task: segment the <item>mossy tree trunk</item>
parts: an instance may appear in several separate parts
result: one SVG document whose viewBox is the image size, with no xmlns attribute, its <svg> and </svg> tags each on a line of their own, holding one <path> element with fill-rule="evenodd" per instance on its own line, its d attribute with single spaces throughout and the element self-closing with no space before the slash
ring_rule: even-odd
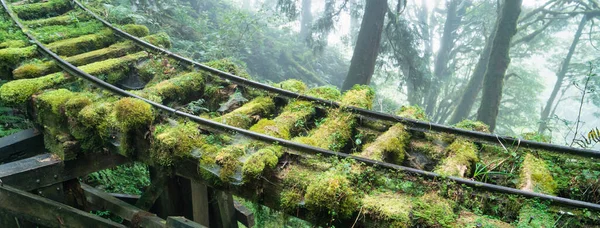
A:
<svg viewBox="0 0 600 228">
<path fill-rule="evenodd" d="M 484 83 L 482 101 L 478 111 L 478 115 L 477 120 L 481 121 L 489 126 L 491 132 L 496 128 L 496 120 L 498 113 L 502 93 L 504 76 L 510 62 L 509 51 L 512 38 L 516 33 L 516 29 L 518 18 L 521 12 L 522 0 L 506 0 L 503 5 L 501 12 L 498 18 L 498 27 L 493 42 L 488 65 L 484 78 Z"/>
<path fill-rule="evenodd" d="M 547 127 L 549 114 L 552 108 L 557 95 L 561 87 L 569 68 L 570 63 L 573 55 L 578 44 L 584 28 L 588 20 L 588 16 L 583 16 L 579 24 L 577 32 L 575 34 L 567 55 L 563 61 L 560 70 L 557 75 L 557 80 L 555 84 L 551 94 L 541 114 L 541 119 L 538 130 L 538 133 L 543 134 Z"/>
<path fill-rule="evenodd" d="M 360 30 L 357 40 L 348 74 L 342 86 L 342 91 L 347 91 L 357 84 L 364 85 L 369 85 L 374 72 L 375 64 L 379 51 L 384 20 L 388 7 L 387 0 L 370 0 L 366 2 L 365 11 Z"/>
</svg>

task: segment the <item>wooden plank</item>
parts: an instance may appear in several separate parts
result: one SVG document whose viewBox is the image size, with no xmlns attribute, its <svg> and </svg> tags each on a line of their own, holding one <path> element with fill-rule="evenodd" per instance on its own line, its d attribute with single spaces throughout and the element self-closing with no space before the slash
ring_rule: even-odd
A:
<svg viewBox="0 0 600 228">
<path fill-rule="evenodd" d="M 237 221 L 238 221 L 247 227 L 254 227 L 255 223 L 254 216 L 253 212 L 248 209 L 240 203 L 236 201 L 234 201 L 234 206 L 236 210 L 236 217 Z"/>
<path fill-rule="evenodd" d="M 206 185 L 199 183 L 195 181 L 191 181 L 191 185 L 192 191 L 191 189 L 193 208 L 193 220 L 198 223 L 207 227 L 210 227 L 209 204 L 208 193 L 208 189 Z"/>
<path fill-rule="evenodd" d="M 8 136 L 0 138 L 0 164 L 5 163 L 11 162 L 43 153 L 45 151 L 43 139 L 43 134 L 34 128 L 30 128 L 32 129 L 27 129 Z"/>
<path fill-rule="evenodd" d="M 0 165 L 0 178 L 4 183 L 25 191 L 29 191 L 84 176 L 90 173 L 109 168 L 129 162 L 128 158 L 117 154 L 107 153 L 89 153 L 79 155 L 78 159 L 64 162 L 50 154 L 44 154 L 15 162 Z"/>
<path fill-rule="evenodd" d="M 171 228 L 206 228 L 206 226 L 201 225 L 185 218 L 186 217 L 174 217 L 172 216 L 167 218 L 167 222 L 166 227 Z"/>
<path fill-rule="evenodd" d="M 140 196 L 138 195 L 134 195 L 118 193 L 107 193 L 112 196 L 129 204 L 134 205 L 140 198 Z"/>
<path fill-rule="evenodd" d="M 80 210 L 74 208 L 67 205 L 58 203 L 51 200 L 5 185 L 0 186 L 0 210 L 20 218 L 27 220 L 49 227 L 87 227 L 91 228 L 98 227 L 125 227 L 125 226 Z"/>
<path fill-rule="evenodd" d="M 213 206 L 216 210 L 214 214 L 216 226 L 214 227 L 229 228 L 237 228 L 238 226 L 236 215 L 236 211 L 234 206 L 233 199 L 232 195 L 227 193 L 223 191 L 213 189 L 211 196 L 212 196 L 212 200 L 216 205 Z"/>
<path fill-rule="evenodd" d="M 165 173 L 157 173 L 156 178 L 153 178 L 150 186 L 148 186 L 137 202 L 136 201 L 135 206 L 143 210 L 150 210 L 156 201 L 160 196 L 163 192 L 166 187 L 166 182 L 168 178 Z"/>
<path fill-rule="evenodd" d="M 128 221 L 130 221 L 133 227 L 142 227 L 155 228 L 164 227 L 165 221 L 155 215 L 120 200 L 100 190 L 84 184 L 80 184 L 84 191 L 87 202 L 103 210 L 108 210 L 120 217 Z"/>
</svg>

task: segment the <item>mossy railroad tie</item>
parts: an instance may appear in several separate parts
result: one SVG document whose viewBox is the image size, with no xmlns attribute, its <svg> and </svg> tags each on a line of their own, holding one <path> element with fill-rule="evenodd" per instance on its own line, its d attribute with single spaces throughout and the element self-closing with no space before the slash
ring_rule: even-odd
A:
<svg viewBox="0 0 600 228">
<path fill-rule="evenodd" d="M 49 0 L 44 2 L 43 2 L 12 6 L 12 10 L 17 14 L 20 19 L 30 20 L 60 15 L 72 9 L 70 2 L 67 0 Z"/>
<path fill-rule="evenodd" d="M 109 58 L 114 58 L 119 57 L 139 49 L 139 48 L 130 41 L 126 41 L 124 42 L 116 43 L 108 47 L 64 58 L 64 60 L 76 66 L 80 66 L 91 63 L 105 60 Z M 53 73 L 60 71 L 60 69 L 55 61 L 47 61 L 43 62 L 35 62 L 24 64 L 17 68 L 13 72 L 13 77 L 16 79 L 32 78 Z M 144 37 L 143 39 L 155 45 L 164 46 L 170 45 L 170 41 L 167 35 L 163 33 L 160 33 Z"/>
<path fill-rule="evenodd" d="M 545 161 L 537 157 L 531 153 L 527 153 L 521 165 L 519 179 L 518 187 L 523 190 L 527 191 L 536 192 L 553 195 L 556 193 L 557 188 L 557 184 L 554 180 L 551 174 Z"/>
<path fill-rule="evenodd" d="M 238 108 L 228 113 L 214 119 L 214 121 L 226 124 L 235 127 L 248 129 L 254 123 L 256 122 L 258 118 L 264 117 L 274 112 L 275 107 L 275 103 L 271 97 L 266 96 L 264 97 L 257 97 Z"/>
<path fill-rule="evenodd" d="M 59 16 L 54 17 L 44 18 L 33 20 L 23 21 L 23 24 L 31 28 L 35 28 L 40 27 L 58 25 L 68 25 L 88 21 L 92 17 L 87 14 L 80 11 L 73 10 L 65 13 Z"/>
<path fill-rule="evenodd" d="M 68 77 L 64 72 L 59 72 L 36 78 L 16 80 L 8 82 L 0 87 L 0 99 L 7 104 L 16 106 L 25 104 L 26 101 L 33 95 L 45 89 L 52 88 L 74 79 L 76 78 Z M 107 75 L 109 83 L 118 81 L 125 76 L 129 69 L 129 64 L 148 56 L 145 51 L 140 52 L 118 58 L 96 62 L 80 67 L 80 69 L 89 74 L 96 76 L 103 75 Z"/>
<path fill-rule="evenodd" d="M 477 146 L 471 141 L 463 138 L 451 136 L 447 141 L 454 140 L 445 150 L 446 150 L 447 157 L 443 158 L 433 172 L 446 176 L 450 176 L 465 177 L 470 174 L 473 164 L 479 161 L 478 150 Z M 487 132 L 489 131 L 486 125 L 480 122 L 475 122 L 468 120 L 457 123 L 456 127 L 469 130 Z"/>
<path fill-rule="evenodd" d="M 116 42 L 117 42 L 118 38 L 111 29 L 105 28 L 94 34 L 85 35 L 73 38 L 58 41 L 51 43 L 47 45 L 48 49 L 49 49 L 59 55 L 64 56 L 71 56 L 94 50 L 106 47 Z M 123 27 L 125 31 L 135 36 L 142 37 L 148 35 L 148 30 L 145 26 L 139 25 L 127 25 Z"/>
<path fill-rule="evenodd" d="M 298 142 L 325 149 L 336 151 L 340 151 L 345 148 L 347 144 L 351 141 L 352 136 L 352 132 L 356 126 L 356 121 L 355 116 L 351 113 L 344 111 L 340 108 L 329 111 L 328 116 L 317 128 L 310 132 L 308 136 L 304 137 L 298 137 L 293 140 Z M 374 97 L 374 91 L 370 88 L 366 86 L 356 86 L 342 95 L 341 106 L 353 106 L 367 109 L 371 108 Z"/>
</svg>

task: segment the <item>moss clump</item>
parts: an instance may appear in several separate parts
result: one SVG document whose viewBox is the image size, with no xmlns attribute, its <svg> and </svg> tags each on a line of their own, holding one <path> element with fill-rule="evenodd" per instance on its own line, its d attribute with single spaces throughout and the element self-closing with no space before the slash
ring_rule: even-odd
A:
<svg viewBox="0 0 600 228">
<path fill-rule="evenodd" d="M 143 38 L 141 39 L 155 45 L 165 48 L 171 48 L 171 40 L 167 33 L 163 32 L 160 32 Z"/>
<path fill-rule="evenodd" d="M 472 228 L 476 227 L 491 228 L 509 228 L 514 227 L 509 224 L 496 219 L 490 218 L 483 216 L 479 216 L 467 211 L 462 211 L 459 216 L 456 222 L 456 226 L 461 227 L 467 227 Z"/>
<path fill-rule="evenodd" d="M 139 37 L 143 37 L 148 36 L 150 32 L 148 28 L 147 27 L 143 25 L 132 24 L 123 25 L 121 29 L 134 36 Z"/>
<path fill-rule="evenodd" d="M 551 143 L 551 136 L 547 135 L 538 134 L 537 132 L 528 132 L 530 133 L 525 133 L 521 136 L 526 140 L 530 140 L 538 142 L 549 143 Z"/>
<path fill-rule="evenodd" d="M 148 126 L 153 122 L 154 116 L 151 105 L 141 100 L 133 98 L 123 98 L 116 102 L 114 108 L 117 120 L 123 130 L 128 130 Z"/>
<path fill-rule="evenodd" d="M 79 123 L 84 126 L 90 129 L 95 129 L 99 136 L 107 141 L 111 136 L 111 129 L 116 127 L 116 121 L 114 121 L 114 117 L 113 112 L 114 104 L 109 102 L 96 102 L 91 105 L 86 106 L 79 112 L 78 117 Z"/>
<path fill-rule="evenodd" d="M 556 220 L 553 215 L 547 212 L 547 209 L 538 208 L 531 205 L 524 205 L 519 212 L 519 219 L 516 227 L 521 228 L 531 227 L 548 228 L 555 227 L 555 222 Z"/>
<path fill-rule="evenodd" d="M 30 58 L 36 55 L 36 45 L 26 47 L 22 48 L 8 48 L 0 49 L 0 67 L 4 66 L 7 67 L 13 67 L 19 63 L 27 58 Z"/>
<path fill-rule="evenodd" d="M 252 131 L 277 137 L 286 139 L 290 139 L 293 135 L 297 134 L 300 128 L 304 127 L 304 123 L 312 116 L 315 114 L 315 107 L 311 102 L 303 101 L 293 101 L 286 106 L 281 114 L 272 120 L 267 119 L 263 119 L 249 129 Z"/>
<path fill-rule="evenodd" d="M 410 213 L 413 206 L 413 200 L 409 197 L 389 192 L 384 192 L 371 195 L 367 195 L 362 199 L 363 213 L 379 223 L 381 227 L 411 227 L 411 222 Z"/>
<path fill-rule="evenodd" d="M 71 7 L 69 1 L 63 0 L 49 0 L 44 2 L 13 6 L 12 9 L 19 17 L 19 18 L 28 20 L 33 19 L 59 15 L 68 11 Z"/>
<path fill-rule="evenodd" d="M 82 22 L 86 21 L 90 19 L 89 15 L 84 13 L 71 11 L 64 14 L 60 16 L 25 21 L 22 22 L 23 24 L 28 26 L 29 27 L 41 27 L 57 25 L 67 25 L 72 24 L 78 22 Z"/>
<path fill-rule="evenodd" d="M 215 157 L 215 163 L 221 168 L 219 175 L 221 181 L 225 182 L 229 182 L 234 175 L 238 170 L 241 164 L 238 158 L 245 153 L 245 148 L 241 147 L 231 146 L 233 147 L 228 147 L 224 148 L 217 153 Z"/>
<path fill-rule="evenodd" d="M 118 58 L 110 59 L 98 62 L 93 63 L 79 67 L 79 68 L 87 73 L 95 76 L 106 75 L 106 82 L 111 83 L 115 83 L 119 81 L 124 78 L 126 74 L 130 69 L 129 65 L 142 58 L 147 57 L 147 52 L 140 52 Z"/>
<path fill-rule="evenodd" d="M 435 169 L 435 172 L 442 175 L 451 176 L 465 177 L 466 174 L 468 174 L 472 164 L 479 160 L 477 154 L 478 151 L 475 145 L 471 142 L 464 139 L 456 139 L 451 145 L 446 148 L 448 155 L 448 157 L 442 160 L 441 164 Z"/>
<path fill-rule="evenodd" d="M 295 212 L 302 202 L 303 198 L 303 197 L 302 193 L 298 190 L 293 188 L 291 189 L 284 189 L 280 194 L 280 206 L 283 211 L 288 212 Z"/>
<path fill-rule="evenodd" d="M 536 158 L 533 154 L 527 153 L 521 165 L 518 187 L 523 190 L 543 193 L 548 194 L 555 194 L 557 188 L 557 184 L 554 180 L 546 164 L 543 160 Z"/>
<path fill-rule="evenodd" d="M 422 224 L 431 227 L 452 227 L 452 224 L 456 221 L 456 216 L 453 211 L 454 202 L 440 197 L 435 192 L 431 192 L 426 194 L 419 198 L 416 202 L 413 210 L 413 214 L 418 224 Z"/>
<path fill-rule="evenodd" d="M 256 179 L 266 169 L 274 169 L 279 161 L 279 159 L 283 153 L 283 148 L 279 146 L 270 146 L 259 150 L 250 156 L 247 161 L 243 164 L 242 168 L 243 176 L 244 181 L 247 182 Z"/>
<path fill-rule="evenodd" d="M 402 106 L 396 113 L 398 116 L 411 119 L 426 121 L 429 121 L 427 115 L 424 110 L 420 107 L 416 105 L 412 106 Z"/>
<path fill-rule="evenodd" d="M 302 93 L 308 89 L 308 87 L 302 81 L 294 79 L 288 79 L 288 80 L 275 84 L 274 86 L 282 89 L 291 91 L 297 93 Z"/>
<path fill-rule="evenodd" d="M 328 100 L 336 101 L 340 100 L 341 96 L 341 92 L 336 88 L 338 87 L 330 86 L 323 86 L 319 87 L 313 88 L 307 91 L 306 95 L 315 97 Z"/>
<path fill-rule="evenodd" d="M 481 132 L 490 133 L 489 127 L 484 123 L 480 121 L 474 121 L 466 119 L 456 124 L 455 127 L 462 129 L 470 130 L 473 131 L 477 131 Z"/>
<path fill-rule="evenodd" d="M 36 97 L 37 102 L 38 106 L 38 110 L 43 112 L 47 110 L 52 112 L 52 114 L 56 115 L 60 115 L 62 110 L 62 106 L 71 98 L 75 95 L 75 94 L 68 90 L 64 89 L 59 89 L 47 92 L 46 92 Z"/>
<path fill-rule="evenodd" d="M 360 155 L 368 158 L 380 161 L 390 161 L 396 164 L 401 164 L 404 160 L 406 152 L 406 147 L 410 138 L 410 135 L 402 124 L 397 124 L 389 128 L 390 129 L 380 136 L 373 142 L 366 145 Z"/>
<path fill-rule="evenodd" d="M 314 181 L 309 184 L 306 190 L 305 198 L 306 206 L 308 209 L 316 213 L 326 213 L 328 212 L 335 216 L 338 216 L 342 218 L 348 218 L 359 208 L 359 202 L 357 198 L 357 194 L 352 187 L 352 184 L 345 175 L 332 169 L 321 175 Z"/>
<path fill-rule="evenodd" d="M 198 129 L 198 124 L 187 122 L 186 123 L 174 125 L 166 124 L 156 126 L 153 135 L 153 141 L 150 153 L 154 163 L 163 166 L 169 166 L 173 165 L 175 161 L 181 158 L 188 157 L 194 149 L 201 148 L 204 138 L 200 133 Z"/>
<path fill-rule="evenodd" d="M 375 97 L 375 93 L 373 89 L 368 86 L 362 85 L 354 85 L 351 90 L 346 91 L 342 98 L 341 105 L 344 106 L 354 106 L 359 108 L 370 109 L 372 108 L 372 104 Z"/>
<path fill-rule="evenodd" d="M 67 39 L 54 42 L 47 45 L 50 50 L 55 53 L 62 56 L 71 56 L 105 47 L 113 43 L 116 39 L 116 37 L 110 29 L 104 29 L 97 33 L 86 35 L 74 38 Z"/>
<path fill-rule="evenodd" d="M 9 40 L 0 43 L 0 48 L 21 48 L 29 45 L 28 43 L 23 40 Z"/>
<path fill-rule="evenodd" d="M 141 94 L 146 97 L 153 96 L 159 97 L 161 101 L 183 101 L 185 102 L 196 99 L 202 95 L 204 91 L 204 77 L 202 73 L 196 72 L 190 72 L 174 78 L 167 80 L 161 82 L 155 85 L 150 87 L 143 90 Z"/>
<path fill-rule="evenodd" d="M 300 137 L 293 139 L 295 141 L 321 148 L 336 151 L 340 151 L 345 148 L 352 138 L 352 131 L 356 125 L 355 117 L 351 114 L 339 110 L 335 110 L 330 113 L 328 118 L 324 119 L 322 124 L 318 126 L 318 128 L 314 130 L 306 137 Z"/>
<path fill-rule="evenodd" d="M 249 128 L 255 121 L 256 116 L 265 116 L 273 112 L 275 105 L 273 101 L 270 97 L 258 97 L 245 104 L 239 108 L 235 110 L 220 117 L 213 119 L 218 122 L 224 123 L 229 125 L 241 128 Z"/>
<path fill-rule="evenodd" d="M 31 79 L 26 79 L 11 81 L 5 84 L 0 87 L 0 99 L 4 102 L 9 105 L 16 106 L 24 104 L 32 95 L 39 92 L 44 89 L 53 87 L 66 81 L 68 79 L 61 73 L 57 73 L 49 75 L 43 77 Z"/>
<path fill-rule="evenodd" d="M 104 28 L 103 24 L 97 21 L 89 21 L 68 25 L 59 25 L 47 26 L 31 30 L 32 32 L 39 41 L 43 43 L 47 43 L 54 42 L 60 40 L 96 33 Z"/>
</svg>

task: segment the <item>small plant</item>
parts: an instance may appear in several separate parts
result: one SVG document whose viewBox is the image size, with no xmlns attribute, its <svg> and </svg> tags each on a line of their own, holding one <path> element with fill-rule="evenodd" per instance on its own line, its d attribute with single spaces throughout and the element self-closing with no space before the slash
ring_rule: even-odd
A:
<svg viewBox="0 0 600 228">
<path fill-rule="evenodd" d="M 476 163 L 475 170 L 473 175 L 473 179 L 474 179 L 481 182 L 488 182 L 490 175 L 505 175 L 509 174 L 505 172 L 492 171 L 496 168 L 498 167 L 503 163 L 501 162 L 499 163 L 493 167 L 489 167 L 489 165 L 480 163 Z"/>
<path fill-rule="evenodd" d="M 198 115 L 205 112 L 209 112 L 210 110 L 204 106 L 206 105 L 206 104 L 204 99 L 199 99 L 188 104 L 186 108 L 189 112 L 195 115 Z"/>
</svg>

